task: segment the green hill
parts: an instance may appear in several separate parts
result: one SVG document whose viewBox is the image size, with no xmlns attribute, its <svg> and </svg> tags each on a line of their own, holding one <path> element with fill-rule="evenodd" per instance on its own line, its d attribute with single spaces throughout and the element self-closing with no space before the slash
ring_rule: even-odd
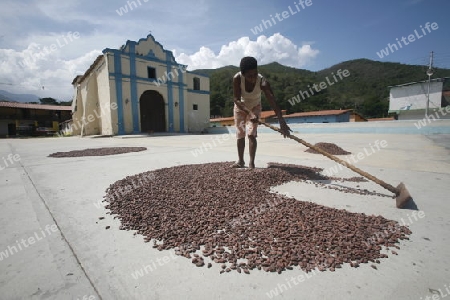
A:
<svg viewBox="0 0 450 300">
<path fill-rule="evenodd" d="M 389 86 L 419 81 L 427 80 L 426 66 L 407 65 L 398 63 L 377 62 L 366 59 L 357 59 L 340 63 L 326 69 L 316 72 L 284 66 L 275 62 L 270 64 L 259 66 L 259 72 L 268 79 L 281 108 L 286 110 L 290 113 L 329 109 L 352 108 L 366 117 L 387 117 L 389 92 Z M 211 115 L 232 116 L 233 109 L 232 94 L 232 76 L 239 71 L 239 67 L 227 66 L 216 69 L 201 69 L 195 71 L 210 76 L 211 104 Z M 450 69 L 436 69 L 432 78 L 450 77 Z M 312 88 L 315 83 L 318 91 L 322 81 L 327 87 L 318 92 Z M 341 72 L 348 69 L 347 77 L 336 75 L 339 68 Z M 271 109 L 263 96 L 263 110 Z M 450 90 L 450 81 L 446 81 L 445 87 Z M 298 104 L 292 97 L 297 97 L 301 100 Z M 305 99 L 298 97 L 302 90 Z"/>
</svg>

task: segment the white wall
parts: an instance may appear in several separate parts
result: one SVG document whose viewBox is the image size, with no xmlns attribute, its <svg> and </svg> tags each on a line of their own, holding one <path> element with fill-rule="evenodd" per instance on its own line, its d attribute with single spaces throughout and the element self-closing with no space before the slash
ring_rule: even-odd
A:
<svg viewBox="0 0 450 300">
<path fill-rule="evenodd" d="M 428 88 L 428 82 L 424 83 L 419 83 L 406 86 L 394 87 L 390 88 L 390 97 L 389 112 L 394 111 L 404 110 L 408 110 L 424 109 L 426 108 Z M 429 108 L 441 107 L 442 91 L 443 86 L 443 82 L 431 82 L 430 87 L 430 101 Z"/>
<path fill-rule="evenodd" d="M 109 75 L 107 65 L 108 56 L 103 56 L 105 57 L 105 61 L 101 63 L 99 67 L 96 68 L 97 77 L 98 95 L 99 102 L 100 106 L 99 108 L 101 116 L 99 120 L 100 133 L 103 135 L 113 135 L 113 130 L 111 122 L 111 100 L 110 96 Z"/>
<path fill-rule="evenodd" d="M 79 88 L 77 83 L 75 83 L 74 86 L 74 95 L 72 105 L 73 112 L 72 117 L 73 122 L 72 123 L 72 134 L 75 135 L 79 135 L 81 132 L 81 119 L 83 115 L 84 105 L 81 95 L 81 85 Z"/>
<path fill-rule="evenodd" d="M 209 127 L 210 105 L 210 98 L 208 94 L 200 94 L 188 92 L 188 100 L 186 104 L 185 109 L 187 114 L 188 124 L 188 132 L 200 132 Z M 193 109 L 194 104 L 197 104 L 198 110 Z"/>
</svg>

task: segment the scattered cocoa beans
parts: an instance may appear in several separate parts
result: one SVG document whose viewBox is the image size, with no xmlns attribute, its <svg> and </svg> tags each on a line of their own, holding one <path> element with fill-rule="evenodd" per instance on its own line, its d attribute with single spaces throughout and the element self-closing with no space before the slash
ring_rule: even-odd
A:
<svg viewBox="0 0 450 300">
<path fill-rule="evenodd" d="M 105 147 L 101 148 L 90 148 L 82 150 L 76 150 L 65 152 L 58 152 L 48 155 L 48 157 L 60 158 L 63 157 L 69 157 L 92 156 L 101 156 L 121 154 L 126 153 L 144 151 L 148 149 L 145 147 Z"/>
<path fill-rule="evenodd" d="M 350 212 L 299 200 L 270 192 L 270 187 L 294 180 L 312 180 L 325 177 L 319 173 L 323 169 L 270 163 L 268 168 L 246 169 L 235 169 L 230 167 L 232 162 L 177 166 L 152 171 L 152 181 L 141 179 L 150 176 L 147 172 L 128 177 L 111 184 L 105 194 L 106 208 L 120 219 L 122 230 L 136 230 L 148 242 L 153 241 L 155 248 L 161 251 L 174 249 L 176 254 L 190 259 L 198 268 L 205 265 L 204 258 L 209 257 L 210 261 L 222 265 L 220 273 L 235 271 L 248 274 L 255 269 L 278 273 L 296 268 L 309 272 L 315 269 L 334 271 L 346 264 L 356 268 L 362 263 L 377 262 L 388 255 L 380 253 L 383 248 L 393 247 L 412 233 L 409 229 L 383 217 Z M 123 193 L 116 193 L 129 185 L 129 180 L 142 182 L 140 186 Z"/>
<path fill-rule="evenodd" d="M 352 153 L 344 150 L 340 147 L 333 143 L 319 142 L 321 143 L 316 143 L 314 146 L 330 154 L 335 155 L 347 155 Z M 306 152 L 316 154 L 320 154 L 317 151 L 310 148 L 304 151 Z"/>
</svg>

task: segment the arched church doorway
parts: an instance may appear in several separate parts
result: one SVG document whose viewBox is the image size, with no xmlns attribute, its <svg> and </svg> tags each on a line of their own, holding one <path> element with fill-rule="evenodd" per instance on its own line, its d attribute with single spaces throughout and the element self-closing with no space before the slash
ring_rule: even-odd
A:
<svg viewBox="0 0 450 300">
<path fill-rule="evenodd" d="M 141 95 L 140 100 L 140 114 L 141 132 L 149 133 L 150 132 L 162 132 L 166 131 L 165 110 L 165 105 L 164 100 L 161 94 L 156 91 L 152 90 L 147 90 Z"/>
</svg>

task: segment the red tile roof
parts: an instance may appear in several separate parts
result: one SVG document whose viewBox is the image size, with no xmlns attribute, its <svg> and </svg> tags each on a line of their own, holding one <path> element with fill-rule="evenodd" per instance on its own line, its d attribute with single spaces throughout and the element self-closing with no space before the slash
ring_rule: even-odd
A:
<svg viewBox="0 0 450 300">
<path fill-rule="evenodd" d="M 273 110 L 268 110 L 270 111 L 262 111 L 260 117 L 260 119 L 265 119 L 277 116 Z M 222 118 L 218 118 L 210 119 L 210 122 L 217 122 L 226 121 L 230 121 L 234 120 L 234 117 L 224 117 Z M 286 110 L 283 110 L 281 111 L 283 116 L 286 114 Z"/>
<path fill-rule="evenodd" d="M 226 121 L 230 121 L 234 120 L 234 117 L 224 117 L 222 118 L 218 118 L 210 119 L 210 122 L 219 122 Z"/>
<path fill-rule="evenodd" d="M 349 109 L 346 109 L 344 110 L 329 110 L 317 111 L 305 112 L 295 113 L 283 116 L 285 117 L 283 118 L 303 117 L 314 116 L 319 116 L 338 115 L 344 114 L 353 110 Z"/>
<path fill-rule="evenodd" d="M 276 116 L 275 112 L 272 110 L 268 111 L 262 111 L 261 114 L 260 118 L 263 119 L 274 117 Z M 283 116 L 286 114 L 286 110 L 283 110 L 281 111 Z"/>
<path fill-rule="evenodd" d="M 70 111 L 72 110 L 71 106 L 61 106 L 51 105 L 31 104 L 15 102 L 0 102 L 0 107 L 18 108 L 33 109 L 53 110 L 62 111 Z"/>
</svg>

